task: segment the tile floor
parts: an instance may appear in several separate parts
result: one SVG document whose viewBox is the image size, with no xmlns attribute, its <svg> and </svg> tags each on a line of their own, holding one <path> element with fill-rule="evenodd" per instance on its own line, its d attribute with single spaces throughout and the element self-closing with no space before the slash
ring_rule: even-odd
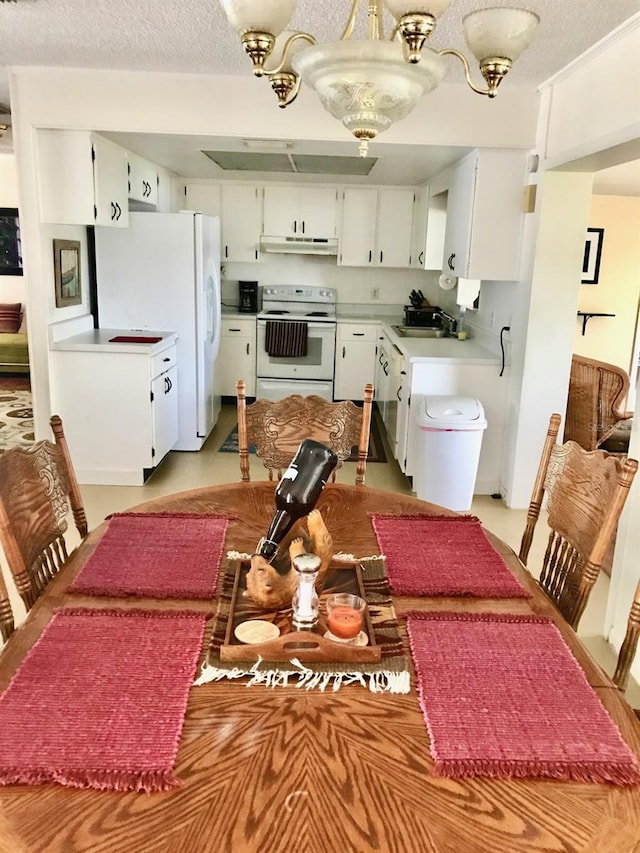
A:
<svg viewBox="0 0 640 853">
<path fill-rule="evenodd" d="M 202 450 L 197 453 L 172 451 L 144 486 L 95 486 L 85 485 L 81 487 L 90 529 L 100 523 L 108 514 L 165 494 L 221 483 L 237 481 L 240 477 L 238 457 L 232 453 L 217 453 L 218 449 L 236 422 L 235 405 L 225 403 L 217 424 Z M 615 667 L 616 654 L 603 637 L 603 629 L 609 582 L 608 576 L 602 574 L 595 587 L 581 621 L 578 633 L 593 656 L 610 675 Z M 503 502 L 487 496 L 477 496 L 474 500 L 470 512 L 478 516 L 486 527 L 506 542 L 517 552 L 526 520 L 526 510 L 508 509 Z M 387 463 L 372 463 L 366 467 L 366 484 L 372 487 L 411 494 L 409 482 L 400 470 L 387 447 Z M 539 529 L 532 545 L 529 564 L 533 567 L 541 564 L 546 538 Z M 353 483 L 355 475 L 355 463 L 346 463 L 338 473 L 338 481 Z M 634 707 L 640 707 L 640 686 L 632 683 L 626 696 Z M 253 479 L 266 478 L 266 470 L 260 465 L 252 464 L 251 475 Z M 15 608 L 18 621 L 21 621 L 22 604 L 16 602 Z"/>
</svg>

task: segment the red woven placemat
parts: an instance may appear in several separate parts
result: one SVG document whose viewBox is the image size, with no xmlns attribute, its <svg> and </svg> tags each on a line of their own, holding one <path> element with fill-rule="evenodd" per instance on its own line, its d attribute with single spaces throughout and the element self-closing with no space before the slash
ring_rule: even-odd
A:
<svg viewBox="0 0 640 853">
<path fill-rule="evenodd" d="M 381 552 L 385 558 L 388 575 L 393 592 L 402 595 L 498 597 L 529 597 L 529 593 L 520 584 L 488 540 L 479 520 L 473 516 L 445 516 L 372 514 L 372 522 Z"/>
<path fill-rule="evenodd" d="M 203 639 L 205 615 L 184 611 L 112 610 L 69 609 L 57 612 L 0 697 L 0 784 L 56 782 L 63 785 L 111 790 L 160 791 L 180 784 L 172 774 L 189 694 Z"/>
<path fill-rule="evenodd" d="M 435 612 L 408 614 L 407 623 L 411 649 L 418 678 L 419 699 L 426 720 L 437 774 L 455 777 L 487 776 L 498 778 L 523 777 L 546 777 L 587 782 L 640 783 L 640 764 L 623 739 L 554 624 L 544 617 L 529 616 Z"/>
<path fill-rule="evenodd" d="M 73 592 L 96 595 L 207 599 L 215 595 L 218 573 L 226 531 L 229 519 L 223 516 L 170 513 L 124 513 L 111 515 L 106 533 L 69 589 Z"/>
</svg>

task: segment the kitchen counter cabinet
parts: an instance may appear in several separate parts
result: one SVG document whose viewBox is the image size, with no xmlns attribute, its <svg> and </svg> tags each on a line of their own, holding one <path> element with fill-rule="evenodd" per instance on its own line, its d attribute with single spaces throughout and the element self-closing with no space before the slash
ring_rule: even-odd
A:
<svg viewBox="0 0 640 853">
<path fill-rule="evenodd" d="M 372 324 L 338 322 L 336 332 L 336 347 L 334 389 L 334 400 L 363 400 L 365 384 L 374 382 L 376 351 L 379 326 Z"/>
<path fill-rule="evenodd" d="M 222 184 L 221 238 L 222 261 L 243 262 L 257 262 L 262 221 L 262 190 L 256 186 L 237 184 Z"/>
<path fill-rule="evenodd" d="M 85 332 L 51 345 L 53 410 L 61 416 L 79 482 L 83 484 L 114 485 L 142 485 L 177 441 L 178 431 L 176 333 L 144 331 L 145 336 L 163 336 L 157 344 L 109 343 L 111 336 L 137 334 L 131 331 L 101 329 Z"/>
<path fill-rule="evenodd" d="M 238 379 L 244 379 L 246 387 L 246 393 L 250 398 L 256 395 L 256 348 L 257 330 L 255 317 L 249 318 L 245 315 L 239 315 L 233 318 L 223 314 L 221 322 L 221 330 L 220 347 L 216 363 L 216 379 L 221 395 L 236 397 L 236 384 Z"/>
<path fill-rule="evenodd" d="M 402 470 L 409 476 L 413 476 L 416 457 L 412 428 L 411 399 L 416 394 L 469 396 L 479 399 L 483 405 L 488 423 L 483 439 L 475 490 L 479 494 L 491 494 L 499 491 L 506 418 L 508 371 L 500 378 L 501 358 L 473 340 L 459 341 L 455 338 L 425 339 L 403 338 L 384 325 L 379 350 L 376 398 L 386 427 L 390 445 Z M 400 352 L 404 359 L 394 362 L 393 350 Z"/>
<path fill-rule="evenodd" d="M 39 130 L 37 138 L 41 180 L 40 193 L 41 218 L 43 222 L 59 224 L 95 225 L 115 227 L 128 227 L 128 163 L 126 150 L 96 134 L 87 131 Z"/>
</svg>

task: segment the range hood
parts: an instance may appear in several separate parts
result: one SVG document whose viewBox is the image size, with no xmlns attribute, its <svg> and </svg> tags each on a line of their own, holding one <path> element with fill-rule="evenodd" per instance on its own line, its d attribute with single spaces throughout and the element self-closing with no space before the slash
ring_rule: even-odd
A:
<svg viewBox="0 0 640 853">
<path fill-rule="evenodd" d="M 318 238 L 275 236 L 262 235 L 260 239 L 260 250 L 263 252 L 326 255 L 337 255 L 338 249 L 338 242 L 337 238 Z"/>
</svg>

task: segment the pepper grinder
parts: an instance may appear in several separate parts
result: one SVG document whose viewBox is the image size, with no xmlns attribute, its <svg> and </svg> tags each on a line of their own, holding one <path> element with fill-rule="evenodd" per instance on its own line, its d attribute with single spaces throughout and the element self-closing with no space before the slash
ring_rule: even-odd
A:
<svg viewBox="0 0 640 853">
<path fill-rule="evenodd" d="M 315 586 L 317 576 L 321 563 L 320 557 L 314 554 L 305 553 L 293 558 L 293 565 L 297 573 L 298 584 L 292 600 L 292 622 L 294 630 L 312 630 L 318 621 L 319 613 L 319 601 Z"/>
</svg>

